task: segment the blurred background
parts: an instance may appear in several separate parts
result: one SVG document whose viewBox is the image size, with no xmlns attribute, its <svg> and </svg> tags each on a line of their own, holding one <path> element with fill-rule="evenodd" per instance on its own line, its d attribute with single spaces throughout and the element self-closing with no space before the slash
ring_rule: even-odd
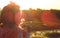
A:
<svg viewBox="0 0 60 38">
<path fill-rule="evenodd" d="M 21 22 L 24 28 L 27 27 L 30 32 L 30 38 L 60 38 L 60 0 L 0 0 L 0 27 L 2 25 L 1 18 L 1 12 L 4 6 L 5 6 L 11 2 L 14 2 L 20 6 L 20 8 L 22 15 L 22 19 L 21 17 L 22 21 L 21 19 L 22 22 Z M 24 26 L 25 25 L 27 26 Z"/>
</svg>

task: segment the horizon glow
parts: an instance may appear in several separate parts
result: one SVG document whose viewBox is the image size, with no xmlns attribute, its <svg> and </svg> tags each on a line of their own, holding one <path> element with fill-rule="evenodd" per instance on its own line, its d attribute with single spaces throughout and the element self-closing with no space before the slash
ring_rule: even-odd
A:
<svg viewBox="0 0 60 38">
<path fill-rule="evenodd" d="M 60 0 L 0 0 L 0 7 L 1 9 L 5 6 L 10 3 L 10 1 L 14 2 L 19 5 L 21 10 L 26 9 L 33 8 L 34 9 L 38 8 L 43 9 L 59 9 L 60 11 Z"/>
</svg>

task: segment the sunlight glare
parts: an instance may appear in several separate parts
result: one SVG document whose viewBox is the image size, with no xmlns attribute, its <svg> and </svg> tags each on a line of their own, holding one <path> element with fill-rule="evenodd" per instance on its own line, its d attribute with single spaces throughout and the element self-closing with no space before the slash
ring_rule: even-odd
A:
<svg viewBox="0 0 60 38">
<path fill-rule="evenodd" d="M 60 9 L 60 0 L 3 0 L 5 1 L 1 0 L 0 1 L 0 8 L 2 8 L 8 4 L 10 3 L 10 1 L 14 2 L 20 6 L 20 9 L 27 9 L 31 8 L 36 9 L 36 8 L 47 9 Z"/>
</svg>

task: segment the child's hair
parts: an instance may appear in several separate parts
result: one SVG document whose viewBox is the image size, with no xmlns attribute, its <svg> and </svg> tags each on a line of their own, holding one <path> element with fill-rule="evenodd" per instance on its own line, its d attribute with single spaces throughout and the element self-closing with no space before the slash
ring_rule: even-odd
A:
<svg viewBox="0 0 60 38">
<path fill-rule="evenodd" d="M 1 15 L 2 21 L 3 23 L 7 24 L 10 23 L 13 24 L 15 22 L 15 17 L 20 18 L 20 17 L 17 17 L 21 15 L 17 15 L 20 14 L 20 8 L 19 5 L 16 4 L 15 3 L 11 3 L 5 6 L 2 11 Z M 18 20 L 17 18 L 16 20 Z M 17 21 L 17 22 L 19 22 Z M 19 12 L 19 13 L 18 12 Z M 18 14 L 17 13 L 18 13 Z"/>
</svg>

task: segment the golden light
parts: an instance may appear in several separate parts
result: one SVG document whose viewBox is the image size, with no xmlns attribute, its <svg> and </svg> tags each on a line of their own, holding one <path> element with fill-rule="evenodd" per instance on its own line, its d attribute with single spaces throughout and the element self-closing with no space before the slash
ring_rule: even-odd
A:
<svg viewBox="0 0 60 38">
<path fill-rule="evenodd" d="M 23 18 L 21 18 L 21 21 L 20 25 L 22 25 L 25 21 L 25 19 Z"/>
<path fill-rule="evenodd" d="M 0 0 L 0 8 L 2 8 L 6 5 L 10 3 L 10 1 L 14 2 L 20 6 L 22 11 L 22 9 L 27 9 L 31 8 L 36 9 L 36 8 L 47 9 L 52 9 L 50 8 L 55 9 L 60 9 L 60 0 Z"/>
<path fill-rule="evenodd" d="M 26 20 L 24 19 L 23 17 L 21 20 L 22 22 Z"/>
</svg>

